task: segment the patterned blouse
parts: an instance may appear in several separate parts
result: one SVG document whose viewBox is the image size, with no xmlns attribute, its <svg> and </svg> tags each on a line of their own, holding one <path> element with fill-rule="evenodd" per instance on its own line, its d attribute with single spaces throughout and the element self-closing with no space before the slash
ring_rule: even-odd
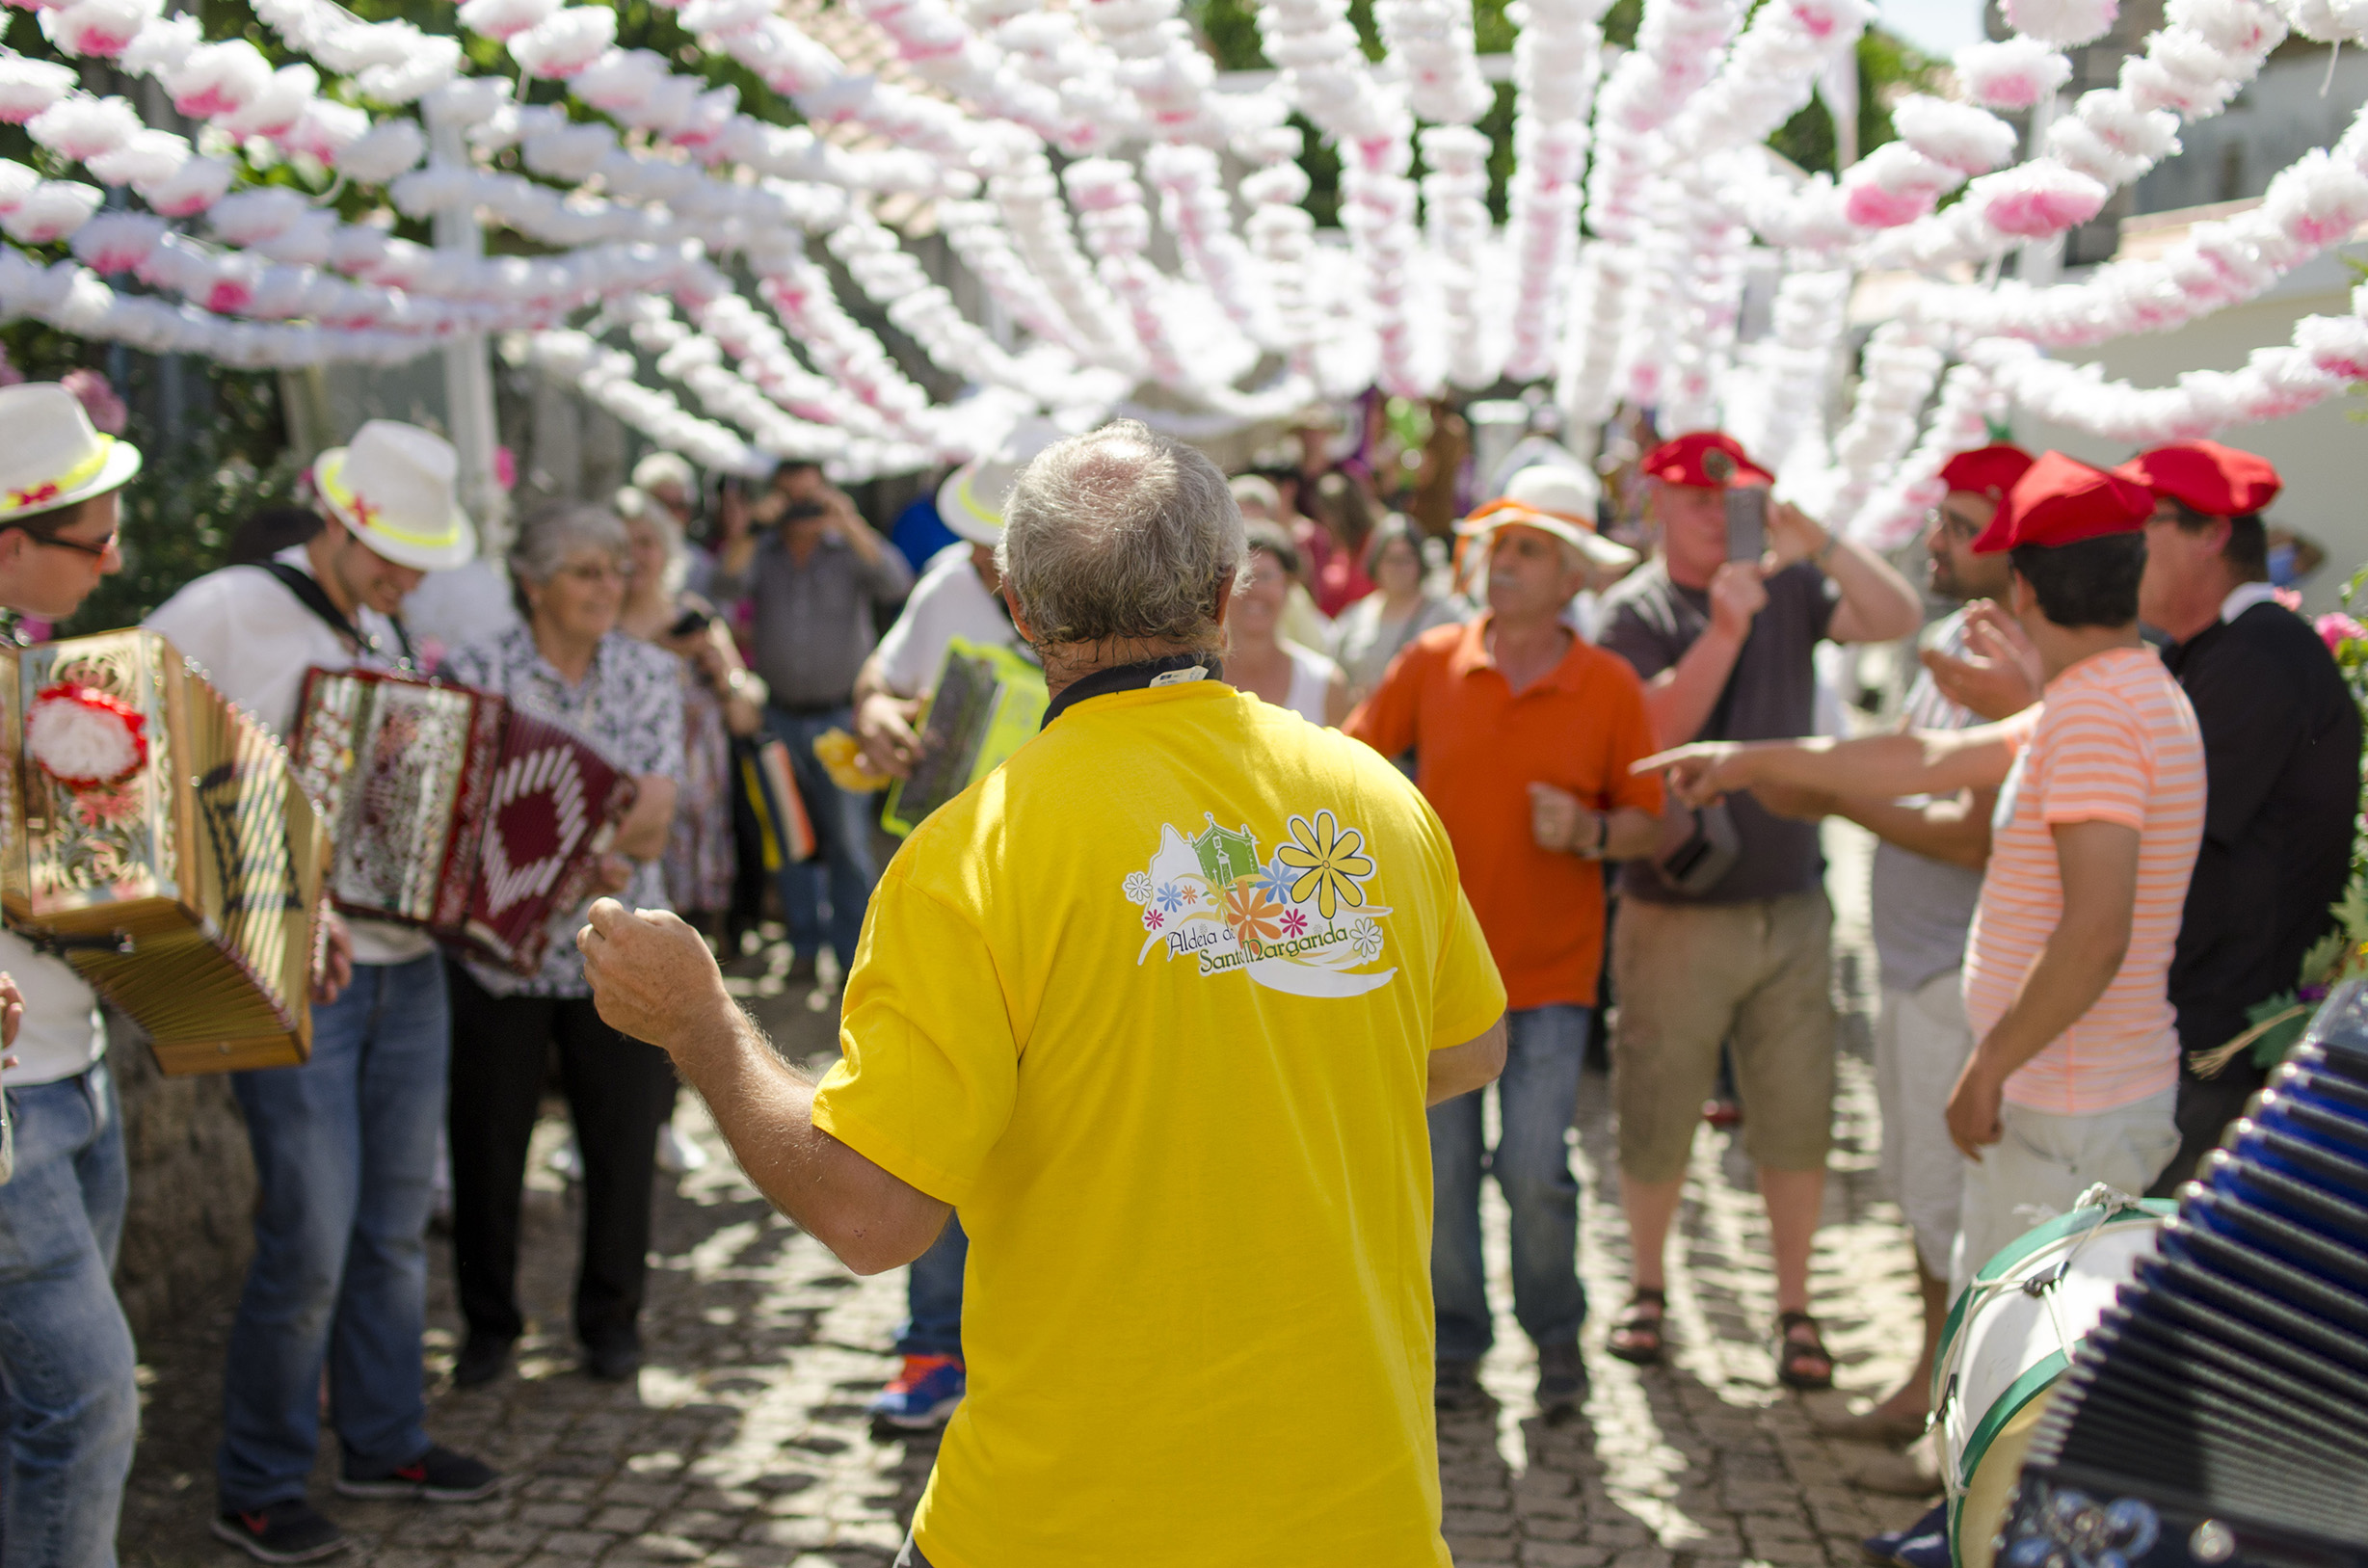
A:
<svg viewBox="0 0 2368 1568">
<path fill-rule="evenodd" d="M 619 631 L 602 638 L 582 682 L 572 687 L 539 651 L 528 626 L 513 625 L 491 639 L 458 650 L 440 672 L 448 678 L 503 696 L 525 712 L 564 726 L 594 745 L 613 765 L 631 775 L 680 781 L 684 756 L 679 659 Z M 474 959 L 465 960 L 472 975 L 493 996 L 589 997 L 574 939 L 588 905 L 553 914 L 551 942 L 538 973 L 523 977 Z M 667 908 L 665 879 L 657 861 L 635 862 L 631 882 L 618 896 L 630 907 Z"/>
</svg>

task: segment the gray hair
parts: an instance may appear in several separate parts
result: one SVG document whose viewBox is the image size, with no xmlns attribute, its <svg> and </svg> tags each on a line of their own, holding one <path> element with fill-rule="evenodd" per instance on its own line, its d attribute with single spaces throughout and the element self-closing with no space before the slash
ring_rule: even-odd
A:
<svg viewBox="0 0 2368 1568">
<path fill-rule="evenodd" d="M 648 493 L 669 486 L 678 489 L 686 499 L 693 497 L 698 490 L 692 465 L 683 457 L 669 451 L 656 451 L 646 456 L 635 465 L 630 477 L 631 485 Z"/>
<path fill-rule="evenodd" d="M 1047 448 L 1024 468 L 1004 507 L 1004 528 L 997 552 L 998 565 L 1035 641 L 1048 645 L 1156 640 L 1216 649 L 1223 639 L 1216 619 L 1245 567 L 1245 524 L 1223 474 L 1206 456 L 1133 420 L 1119 420 Z"/>
<path fill-rule="evenodd" d="M 671 511 L 640 488 L 628 486 L 616 491 L 611 506 L 620 519 L 629 525 L 634 522 L 645 522 L 656 531 L 664 546 L 665 562 L 661 575 L 661 589 L 670 598 L 680 591 L 688 573 L 689 560 L 681 526 Z"/>
<path fill-rule="evenodd" d="M 629 539 L 623 521 L 611 511 L 582 502 L 559 501 L 537 508 L 524 518 L 506 559 L 512 575 L 514 600 L 521 618 L 532 619 L 524 589 L 526 584 L 542 585 L 548 582 L 574 555 L 590 547 L 606 551 L 622 565 L 629 560 Z"/>
</svg>

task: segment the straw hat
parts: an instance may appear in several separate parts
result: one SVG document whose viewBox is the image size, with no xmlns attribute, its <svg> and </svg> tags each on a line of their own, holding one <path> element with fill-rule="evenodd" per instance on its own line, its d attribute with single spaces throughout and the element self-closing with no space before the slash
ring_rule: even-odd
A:
<svg viewBox="0 0 2368 1568">
<path fill-rule="evenodd" d="M 120 488 L 139 472 L 143 459 L 138 447 L 94 429 L 81 402 L 68 389 L 55 383 L 23 383 L 0 388 L 0 520 L 13 520 L 61 509 Z"/>
<path fill-rule="evenodd" d="M 398 565 L 427 572 L 464 565 L 476 555 L 476 530 L 454 499 L 457 457 L 449 443 L 425 430 L 396 421 L 371 420 L 346 445 L 323 451 L 312 468 L 313 485 L 329 513 L 377 554 Z"/>
<path fill-rule="evenodd" d="M 1515 525 L 1531 527 L 1572 545 L 1597 570 L 1613 572 L 1634 566 L 1639 558 L 1635 550 L 1600 536 L 1592 523 L 1601 492 L 1592 476 L 1583 469 L 1556 465 L 1541 465 L 1522 469 L 1507 482 L 1506 494 L 1478 508 L 1455 526 L 1458 533 L 1468 537 L 1487 535 L 1502 527 Z"/>
<path fill-rule="evenodd" d="M 941 519 L 957 536 L 974 545 L 998 545 L 1003 529 L 1002 510 L 1023 469 L 1041 452 L 1063 438 L 1048 420 L 1030 419 L 1018 424 L 994 452 L 960 465 L 943 484 L 935 500 Z"/>
</svg>

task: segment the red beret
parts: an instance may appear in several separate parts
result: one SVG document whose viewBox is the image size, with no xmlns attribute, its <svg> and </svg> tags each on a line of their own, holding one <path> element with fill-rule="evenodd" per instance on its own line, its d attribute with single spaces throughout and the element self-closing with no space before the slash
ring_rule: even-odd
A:
<svg viewBox="0 0 2368 1568">
<path fill-rule="evenodd" d="M 1954 456 L 1942 468 L 1939 475 L 1949 491 L 1982 494 L 1993 500 L 2001 500 L 2035 462 L 2031 455 L 2013 444 L 1998 443 Z"/>
<path fill-rule="evenodd" d="M 2057 546 L 2142 528 L 2153 513 L 2153 496 L 2143 487 L 2115 473 L 2109 473 L 2054 450 L 2040 455 L 2008 492 L 1988 526 L 1972 546 L 1976 553 L 1993 553 L 2023 545 Z"/>
<path fill-rule="evenodd" d="M 1695 431 L 1665 441 L 1646 455 L 1639 465 L 1646 475 L 1673 485 L 1720 489 L 1737 482 L 1773 484 L 1773 476 L 1753 463 L 1739 442 L 1722 433 Z"/>
<path fill-rule="evenodd" d="M 2172 498 L 2208 517 L 2241 517 L 2257 513 L 2270 504 L 2283 485 L 2273 465 L 2261 457 L 2201 439 L 2172 443 L 2145 451 L 2112 471 L 2147 488 L 2154 495 Z"/>
</svg>

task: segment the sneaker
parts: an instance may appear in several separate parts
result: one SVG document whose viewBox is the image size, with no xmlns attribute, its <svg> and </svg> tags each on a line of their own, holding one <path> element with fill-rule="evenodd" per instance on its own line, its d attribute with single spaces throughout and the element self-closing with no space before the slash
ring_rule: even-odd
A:
<svg viewBox="0 0 2368 1568">
<path fill-rule="evenodd" d="M 418 1500 L 435 1502 L 469 1502 L 491 1496 L 501 1486 L 501 1475 L 484 1462 L 437 1445 L 410 1464 L 380 1472 L 360 1474 L 345 1471 L 334 1483 L 338 1494 L 351 1498 Z"/>
<path fill-rule="evenodd" d="M 1538 1350 L 1539 1374 L 1536 1392 L 1536 1402 L 1540 1413 L 1551 1416 L 1575 1409 L 1584 1398 L 1589 1387 L 1589 1379 L 1577 1343 L 1573 1342 L 1542 1346 Z"/>
<path fill-rule="evenodd" d="M 1436 1362 L 1434 1384 L 1434 1402 L 1437 1409 L 1443 1411 L 1462 1411 L 1477 1408 L 1484 1396 L 1477 1377 L 1477 1361 L 1460 1358 L 1439 1357 Z"/>
<path fill-rule="evenodd" d="M 345 1549 L 349 1541 L 339 1527 L 300 1499 L 288 1499 L 253 1510 L 232 1510 L 219 1513 L 211 1523 L 211 1532 L 218 1538 L 244 1551 L 261 1562 L 276 1564 L 301 1563 L 328 1556 Z"/>
<path fill-rule="evenodd" d="M 669 1121 L 661 1126 L 657 1137 L 655 1158 L 658 1169 L 670 1175 L 679 1175 L 703 1169 L 708 1162 L 708 1155 L 696 1141 L 685 1136 Z"/>
<path fill-rule="evenodd" d="M 908 1430 L 929 1430 L 943 1425 L 962 1400 L 967 1389 L 967 1373 L 962 1360 L 947 1356 L 906 1356 L 901 1372 L 868 1407 L 871 1415 L 889 1425 Z"/>
</svg>

